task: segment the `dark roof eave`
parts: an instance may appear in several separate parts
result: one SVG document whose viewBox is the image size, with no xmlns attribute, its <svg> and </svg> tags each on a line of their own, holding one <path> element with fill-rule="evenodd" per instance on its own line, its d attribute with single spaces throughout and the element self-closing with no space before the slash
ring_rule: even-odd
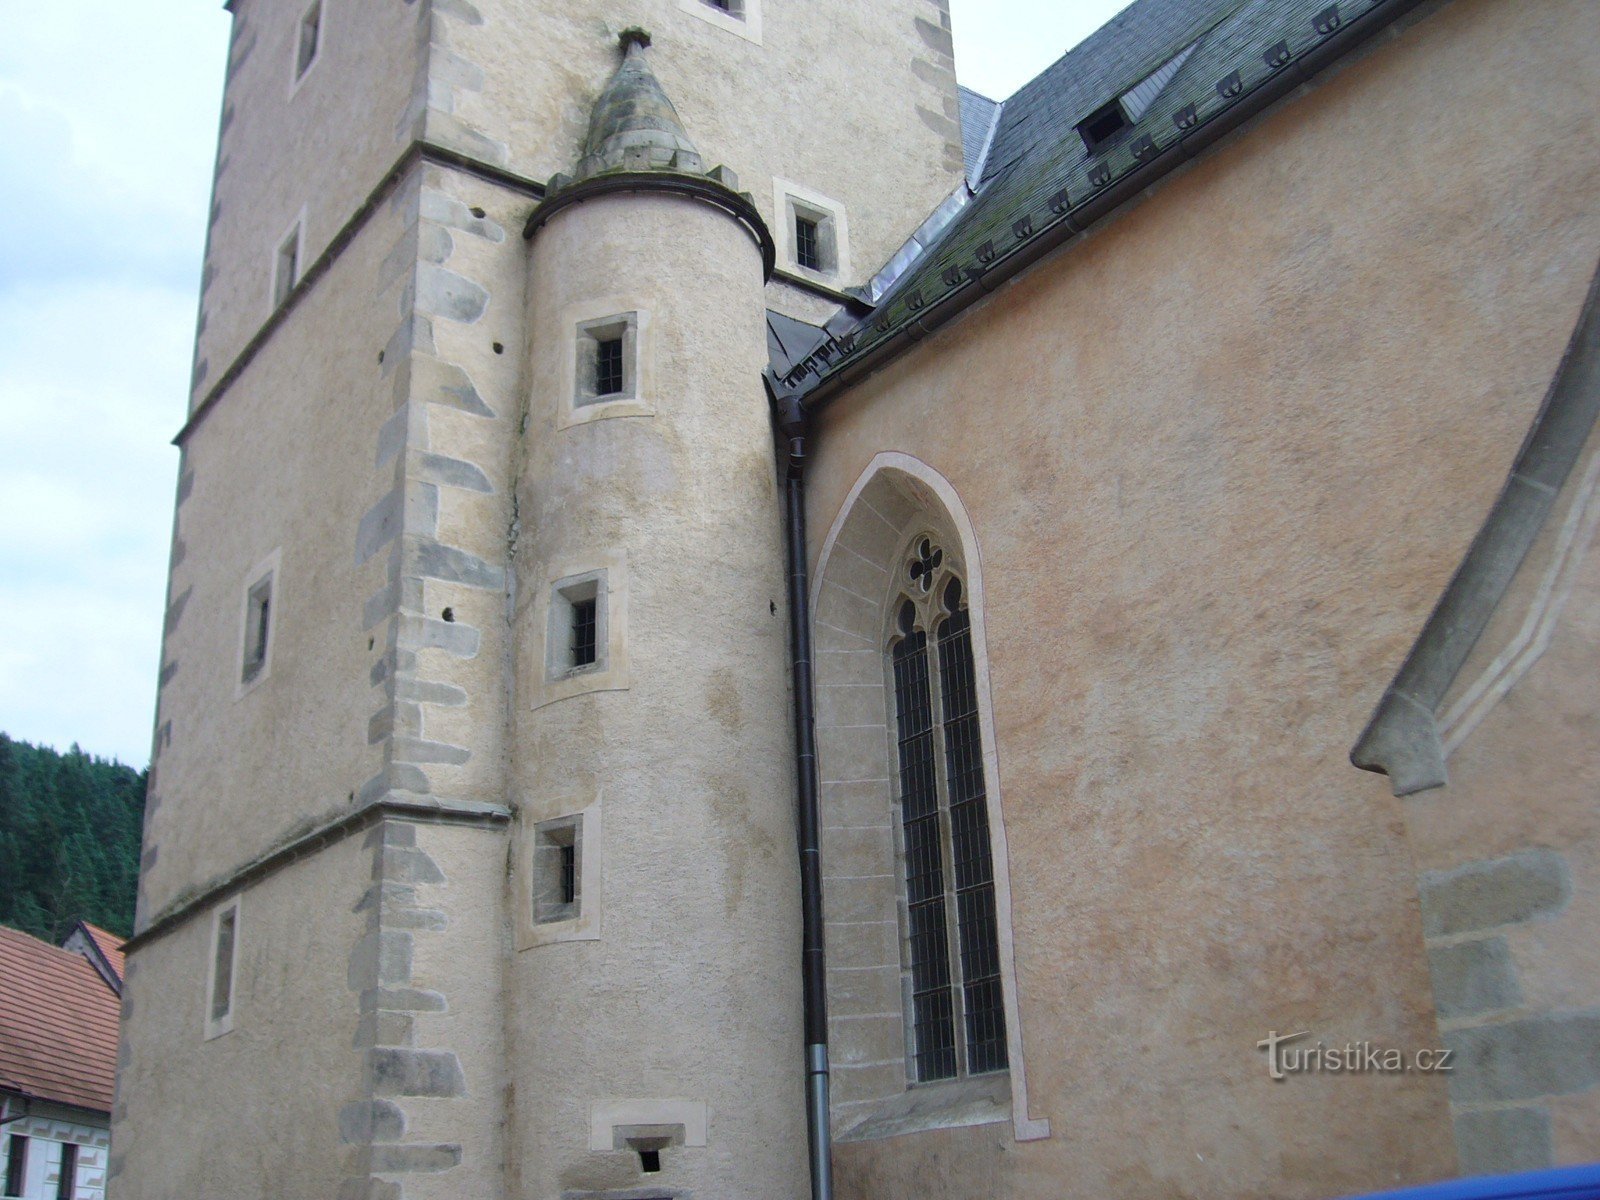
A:
<svg viewBox="0 0 1600 1200">
<path fill-rule="evenodd" d="M 1007 281 L 1025 271 L 1300 86 L 1420 4 L 1424 0 L 1386 0 L 1349 22 L 1278 71 L 1239 96 L 1236 101 L 1155 155 L 1064 212 L 1050 224 L 979 273 L 969 273 L 966 280 L 924 309 L 919 309 L 858 357 L 846 357 L 827 373 L 814 372 L 793 389 L 806 410 L 814 412 L 886 366 Z"/>
</svg>

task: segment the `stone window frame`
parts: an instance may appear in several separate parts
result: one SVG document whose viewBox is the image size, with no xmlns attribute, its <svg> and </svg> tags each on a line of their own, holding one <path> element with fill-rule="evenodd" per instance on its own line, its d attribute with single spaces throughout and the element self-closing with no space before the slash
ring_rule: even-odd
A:
<svg viewBox="0 0 1600 1200">
<path fill-rule="evenodd" d="M 208 1041 L 233 1031 L 238 1004 L 239 984 L 239 964 L 242 923 L 242 895 L 236 895 L 214 907 L 210 922 L 204 978 L 204 1012 L 205 1024 L 204 1039 Z M 232 939 L 229 962 L 227 1007 L 221 1014 L 216 1013 L 216 996 L 219 980 L 217 951 L 224 919 L 232 914 Z"/>
<path fill-rule="evenodd" d="M 1018 1004 L 1009 861 L 987 649 L 983 564 L 972 523 L 954 487 L 935 469 L 911 455 L 887 450 L 875 456 L 850 489 L 824 538 L 812 582 L 824 888 L 831 1046 L 835 1063 L 832 1113 L 839 1142 L 878 1139 L 936 1129 L 1009 1122 L 1018 1143 L 1050 1137 L 1050 1122 L 1030 1115 L 1026 1053 Z M 938 530 L 947 552 L 964 564 L 991 844 L 1009 1070 L 924 1084 L 908 1083 L 906 999 L 902 990 L 901 881 L 893 783 L 899 765 L 888 725 L 891 701 L 881 644 L 898 556 L 915 528 Z"/>
<path fill-rule="evenodd" d="M 651 308 L 634 297 L 607 296 L 572 305 L 563 311 L 558 328 L 568 331 L 563 364 L 562 393 L 555 426 L 560 430 L 598 420 L 628 417 L 650 417 L 655 415 L 655 325 Z M 597 396 L 593 392 L 592 365 L 597 333 L 622 333 L 624 385 L 622 395 Z M 585 364 L 589 369 L 589 378 L 585 377 Z"/>
<path fill-rule="evenodd" d="M 581 561 L 552 565 L 536 603 L 530 640 L 538 669 L 531 676 L 536 680 L 531 705 L 534 709 L 584 693 L 623 690 L 630 686 L 627 631 L 629 590 L 626 555 L 612 553 Z M 585 598 L 584 591 L 596 598 L 596 662 L 575 668 L 563 662 L 570 638 L 570 600 Z"/>
<path fill-rule="evenodd" d="M 571 798 L 523 804 L 518 829 L 516 888 L 517 911 L 514 926 L 517 951 L 564 942 L 600 940 L 603 909 L 603 829 L 601 796 L 597 793 L 585 803 Z M 555 919 L 538 920 L 540 899 L 541 835 L 568 830 L 577 849 L 577 901 L 571 913 L 556 914 Z M 558 814 L 536 819 L 541 810 Z"/>
<path fill-rule="evenodd" d="M 853 277 L 846 206 L 841 202 L 796 182 L 774 177 L 774 208 L 780 269 L 800 278 L 835 287 Z M 797 219 L 803 216 L 817 223 L 824 265 L 820 270 L 803 266 L 798 262 L 797 235 Z"/>
<path fill-rule="evenodd" d="M 290 49 L 290 72 L 288 95 L 292 100 L 323 58 L 327 35 L 328 0 L 308 0 L 300 9 L 293 31 Z M 301 59 L 304 31 L 308 20 L 314 13 L 316 17 L 316 41 L 310 58 L 302 63 Z"/>
<path fill-rule="evenodd" d="M 698 18 L 725 32 L 733 34 L 757 45 L 763 44 L 763 23 L 762 0 L 731 0 L 730 7 L 737 8 L 737 12 L 726 12 L 706 0 L 678 0 L 678 10 Z"/>
<path fill-rule="evenodd" d="M 286 303 L 305 274 L 305 235 L 306 207 L 302 208 L 292 222 L 274 243 L 271 262 L 271 311 L 275 313 Z"/>
<path fill-rule="evenodd" d="M 241 592 L 238 670 L 235 692 L 236 701 L 256 689 L 271 675 L 282 605 L 281 570 L 281 546 L 258 563 L 247 573 Z M 265 642 L 258 661 L 252 671 L 252 648 L 259 630 L 259 606 L 257 595 L 265 590 L 267 604 Z"/>
</svg>

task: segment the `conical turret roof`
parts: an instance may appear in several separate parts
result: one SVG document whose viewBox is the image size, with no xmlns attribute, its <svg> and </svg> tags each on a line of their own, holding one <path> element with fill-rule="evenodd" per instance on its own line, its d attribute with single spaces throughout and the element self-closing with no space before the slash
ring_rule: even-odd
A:
<svg viewBox="0 0 1600 1200">
<path fill-rule="evenodd" d="M 647 64 L 650 34 L 638 29 L 629 29 L 620 36 L 624 49 L 623 62 L 595 104 L 576 177 L 581 180 L 608 170 L 662 170 L 699 174 L 704 171 L 700 155 L 684 129 L 677 112 Z"/>
</svg>

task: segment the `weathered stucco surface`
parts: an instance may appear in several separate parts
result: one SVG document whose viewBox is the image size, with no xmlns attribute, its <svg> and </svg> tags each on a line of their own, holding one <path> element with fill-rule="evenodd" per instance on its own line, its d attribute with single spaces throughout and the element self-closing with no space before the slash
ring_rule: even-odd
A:
<svg viewBox="0 0 1600 1200">
<path fill-rule="evenodd" d="M 983 562 L 999 775 L 1005 790 L 1022 1029 L 1034 1114 L 1050 1120 L 1051 1137 L 1019 1145 L 1003 1124 L 840 1147 L 842 1195 L 1059 1195 L 1064 1181 L 1083 1194 L 1315 1197 L 1448 1175 L 1458 1168 L 1443 1077 L 1313 1076 L 1270 1082 L 1257 1041 L 1275 1029 L 1417 1049 L 1441 1045 L 1415 870 L 1555 844 L 1570 862 L 1570 907 L 1511 933 L 1511 954 L 1541 1012 L 1582 1008 L 1593 935 L 1578 934 L 1593 839 L 1583 816 L 1599 778 L 1582 739 L 1594 707 L 1591 613 L 1573 593 L 1569 655 L 1548 654 L 1550 702 L 1528 691 L 1517 756 L 1465 744 L 1452 761 L 1456 785 L 1405 805 L 1347 761 L 1349 750 L 1487 513 L 1557 366 L 1600 253 L 1595 132 L 1534 80 L 1594 81 L 1595 31 L 1584 5 L 1445 4 L 1263 120 L 825 411 L 810 488 L 814 549 L 874 454 L 892 448 L 919 457 L 952 482 L 973 521 Z M 1592 1137 L 1592 1091 L 1550 1100 L 1560 1157 Z M 1516 711 L 1507 701 L 1475 737 Z M 1535 757 L 1555 776 L 1520 772 Z"/>
</svg>

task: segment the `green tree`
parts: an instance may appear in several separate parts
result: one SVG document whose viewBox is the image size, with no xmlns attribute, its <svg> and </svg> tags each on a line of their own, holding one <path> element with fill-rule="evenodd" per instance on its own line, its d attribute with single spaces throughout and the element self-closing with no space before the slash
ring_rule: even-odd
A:
<svg viewBox="0 0 1600 1200">
<path fill-rule="evenodd" d="M 122 936 L 131 933 L 138 870 L 147 773 L 85 753 L 75 743 L 66 754 L 0 735 L 0 922 L 55 943 L 63 939 L 78 920 L 87 920 Z"/>
</svg>

